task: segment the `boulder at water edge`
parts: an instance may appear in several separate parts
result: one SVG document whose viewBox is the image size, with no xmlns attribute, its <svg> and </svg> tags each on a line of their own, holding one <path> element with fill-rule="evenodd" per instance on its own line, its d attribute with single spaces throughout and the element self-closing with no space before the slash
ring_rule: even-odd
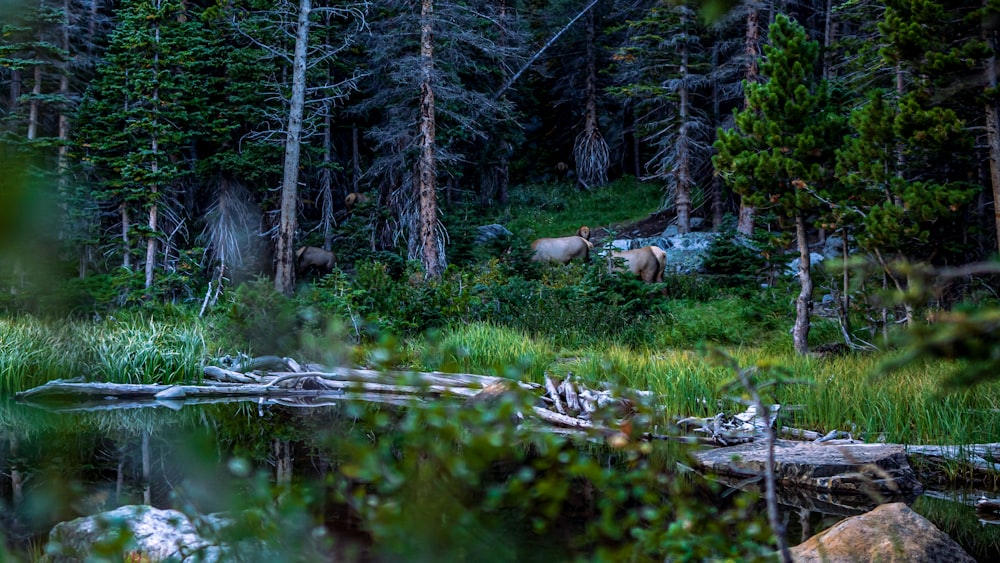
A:
<svg viewBox="0 0 1000 563">
<path fill-rule="evenodd" d="M 834 563 L 873 562 L 926 563 L 937 562 L 960 563 L 974 563 L 974 559 L 965 552 L 960 545 L 926 519 L 901 502 L 882 505 L 867 513 L 847 518 L 791 549 L 793 561 L 800 563 Z"/>
<path fill-rule="evenodd" d="M 131 552 L 147 557 L 150 561 L 182 560 L 197 553 L 197 561 L 222 561 L 222 550 L 199 535 L 186 515 L 176 510 L 162 510 L 143 505 L 129 505 L 110 511 L 57 524 L 50 533 L 45 560 L 54 563 L 83 562 L 96 551 Z"/>
</svg>

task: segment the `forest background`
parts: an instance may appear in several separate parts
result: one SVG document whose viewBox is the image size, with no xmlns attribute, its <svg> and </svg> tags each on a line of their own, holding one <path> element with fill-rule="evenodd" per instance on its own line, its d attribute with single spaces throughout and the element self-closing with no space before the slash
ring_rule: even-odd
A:
<svg viewBox="0 0 1000 563">
<path fill-rule="evenodd" d="M 810 384 L 769 387 L 773 402 L 804 407 L 788 414 L 788 423 L 821 432 L 845 428 L 861 439 L 909 443 L 971 443 L 995 440 L 1000 391 L 994 383 L 941 398 L 941 383 L 976 383 L 1000 374 L 997 268 L 1000 137 L 996 72 L 999 3 L 911 1 L 495 2 L 254 2 L 44 0 L 1 4 L 0 57 L 0 281 L 2 390 L 8 394 L 69 372 L 104 381 L 196 381 L 205 359 L 239 351 L 296 356 L 324 363 L 491 373 L 540 380 L 546 373 L 655 391 L 657 422 L 670 414 L 713 417 L 719 404 L 733 410 L 732 372 L 691 353 L 706 342 L 731 347 L 738 366 L 758 366 L 761 378 L 793 376 Z M 652 214 L 685 234 L 697 228 L 720 232 L 701 271 L 670 275 L 655 288 L 609 273 L 601 260 L 551 269 L 527 261 L 532 237 L 571 235 L 584 222 L 607 234 Z M 895 375 L 872 382 L 881 354 L 851 354 L 829 361 L 805 353 L 836 342 L 848 350 L 903 350 Z M 337 268 L 296 281 L 294 251 L 303 244 L 335 251 Z M 811 268 L 811 249 L 836 236 L 852 254 L 831 269 Z M 499 222 L 514 234 L 489 244 L 475 244 L 477 226 Z M 344 201 L 350 193 L 365 193 L 368 201 L 349 211 Z M 743 550 L 720 532 L 712 549 Z M 796 279 L 780 276 L 793 256 L 800 258 Z"/>
<path fill-rule="evenodd" d="M 809 244 L 830 234 L 850 241 L 869 258 L 853 283 L 845 261 L 842 286 L 833 292 L 848 345 L 852 293 L 873 271 L 881 284 L 914 295 L 867 325 L 910 324 L 925 274 L 985 259 L 997 249 L 995 202 L 1000 185 L 995 59 L 997 7 L 992 3 L 880 2 L 543 2 L 299 3 L 99 2 L 14 3 L 5 17 L 0 52 L 3 121 L 5 306 L 12 311 L 92 312 L 127 305 L 173 302 L 213 304 L 232 284 L 263 274 L 273 277 L 275 291 L 289 296 L 295 289 L 295 250 L 303 243 L 334 250 L 342 267 L 373 260 L 392 278 L 418 284 L 405 265 L 415 263 L 425 284 L 440 280 L 448 266 L 475 263 L 470 234 L 486 217 L 515 227 L 513 264 L 533 236 L 567 234 L 567 223 L 518 225 L 510 210 L 511 189 L 539 195 L 560 181 L 588 193 L 634 178 L 635 193 L 619 194 L 615 206 L 645 195 L 643 184 L 658 186 L 652 209 L 672 216 L 681 235 L 698 223 L 757 237 L 765 262 L 795 241 L 801 257 L 793 345 L 806 353 L 813 288 Z M 946 283 L 930 299 L 946 308 L 964 297 L 970 283 Z M 367 193 L 368 202 L 352 213 L 341 203 L 349 193 Z M 735 269 L 752 277 L 764 269 L 755 255 Z M 946 279 L 993 271 L 943 271 Z"/>
</svg>

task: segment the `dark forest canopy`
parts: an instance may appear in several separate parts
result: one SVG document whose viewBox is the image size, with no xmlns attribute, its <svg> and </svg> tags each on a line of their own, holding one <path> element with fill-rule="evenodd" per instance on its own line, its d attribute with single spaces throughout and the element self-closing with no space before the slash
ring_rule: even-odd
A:
<svg viewBox="0 0 1000 563">
<path fill-rule="evenodd" d="M 385 253 L 420 262 L 431 277 L 451 261 L 448 225 L 506 203 L 510 188 L 567 179 L 586 190 L 627 175 L 662 185 L 660 207 L 675 214 L 682 233 L 696 216 L 719 229 L 726 215 L 739 216 L 742 232 L 761 227 L 793 234 L 798 219 L 807 229 L 846 234 L 874 256 L 952 266 L 985 258 L 997 252 L 1000 137 L 995 56 L 998 8 L 991 2 L 894 1 L 754 2 L 478 1 L 298 2 L 142 0 L 42 0 L 3 10 L 0 62 L 3 246 L 58 263 L 45 275 L 70 279 L 104 275 L 143 297 L 175 298 L 205 285 L 290 267 L 294 250 L 302 245 Z M 784 16 L 805 34 L 781 38 L 782 50 L 769 50 L 778 16 Z M 19 260 L 3 260 L 3 280 L 16 280 Z M 348 211 L 343 202 L 350 193 L 366 194 L 366 204 Z"/>
</svg>

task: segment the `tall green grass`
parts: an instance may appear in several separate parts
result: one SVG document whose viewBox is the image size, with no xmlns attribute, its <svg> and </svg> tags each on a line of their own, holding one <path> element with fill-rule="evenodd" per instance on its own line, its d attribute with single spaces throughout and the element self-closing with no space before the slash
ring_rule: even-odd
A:
<svg viewBox="0 0 1000 563">
<path fill-rule="evenodd" d="M 81 377 L 87 380 L 124 383 L 171 383 L 199 381 L 207 348 L 200 323 L 190 318 L 162 321 L 137 313 L 122 312 L 119 316 L 96 322 L 80 320 L 56 320 L 30 316 L 0 318 L 0 394 L 7 395 L 56 379 Z"/>
<path fill-rule="evenodd" d="M 916 444 L 957 444 L 995 441 L 1000 432 L 1000 384 L 983 385 L 967 391 L 943 394 L 939 375 L 946 367 L 939 362 L 914 365 L 883 375 L 878 370 L 889 354 L 851 354 L 826 358 L 796 355 L 787 344 L 766 343 L 722 346 L 740 366 L 759 368 L 758 383 L 766 383 L 780 374 L 785 383 L 766 389 L 770 400 L 783 405 L 781 424 L 825 433 L 833 429 L 847 431 L 860 440 Z M 695 347 L 639 347 L 622 344 L 555 349 L 545 340 L 533 338 L 524 332 L 487 324 L 471 324 L 450 328 L 440 339 L 461 371 L 503 374 L 504 366 L 520 366 L 529 379 L 538 381 L 545 372 L 560 380 L 571 373 L 590 386 L 607 384 L 652 392 L 664 421 L 681 416 L 711 416 L 719 412 L 732 414 L 744 408 L 739 393 L 726 386 L 736 380 L 732 370 L 712 362 L 706 352 Z M 663 341 L 669 341 L 672 327 L 652 328 Z"/>
</svg>

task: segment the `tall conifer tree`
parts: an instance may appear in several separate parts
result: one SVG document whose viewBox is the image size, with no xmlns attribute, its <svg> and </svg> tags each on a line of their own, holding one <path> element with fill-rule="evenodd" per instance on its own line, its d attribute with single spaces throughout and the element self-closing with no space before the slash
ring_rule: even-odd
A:
<svg viewBox="0 0 1000 563">
<path fill-rule="evenodd" d="M 810 255 L 806 234 L 808 216 L 820 203 L 815 194 L 826 190 L 832 175 L 833 154 L 842 132 L 843 120 L 833 112 L 829 99 L 827 83 L 818 79 L 820 49 L 818 43 L 807 39 L 803 27 L 780 14 L 769 28 L 770 45 L 765 46 L 761 70 L 765 82 L 745 84 L 748 107 L 735 113 L 736 129 L 719 131 L 715 161 L 726 182 L 752 206 L 770 210 L 793 221 L 800 258 L 798 274 L 801 288 L 796 304 L 796 318 L 793 336 L 795 350 L 800 353 L 808 352 L 809 321 L 813 284 L 810 272 Z"/>
</svg>

